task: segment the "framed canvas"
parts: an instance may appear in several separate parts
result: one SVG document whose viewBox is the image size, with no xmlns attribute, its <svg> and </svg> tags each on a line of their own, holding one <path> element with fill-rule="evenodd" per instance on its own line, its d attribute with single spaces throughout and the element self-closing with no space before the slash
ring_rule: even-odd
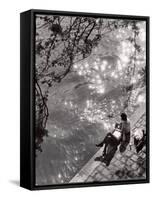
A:
<svg viewBox="0 0 153 200">
<path fill-rule="evenodd" d="M 57 11 L 35 10 L 30 10 L 25 12 L 21 13 L 20 20 L 20 40 L 21 48 L 20 52 L 21 68 L 21 120 L 20 161 L 20 186 L 31 190 L 59 188 L 93 186 L 110 185 L 140 183 L 149 183 L 149 17 L 145 16 L 135 16 Z"/>
</svg>

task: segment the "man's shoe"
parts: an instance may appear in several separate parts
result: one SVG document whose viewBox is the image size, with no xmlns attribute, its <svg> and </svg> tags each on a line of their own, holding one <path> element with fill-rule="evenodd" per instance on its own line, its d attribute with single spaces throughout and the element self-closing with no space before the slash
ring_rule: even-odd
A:
<svg viewBox="0 0 153 200">
<path fill-rule="evenodd" d="M 107 167 L 110 165 L 110 162 L 106 161 L 104 162 Z"/>
</svg>

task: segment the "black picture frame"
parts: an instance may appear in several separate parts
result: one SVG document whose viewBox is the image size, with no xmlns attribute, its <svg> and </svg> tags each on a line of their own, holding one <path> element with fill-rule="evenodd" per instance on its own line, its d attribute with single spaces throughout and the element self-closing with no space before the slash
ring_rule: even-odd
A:
<svg viewBox="0 0 153 200">
<path fill-rule="evenodd" d="M 147 16 L 118 15 L 112 14 L 88 13 L 77 12 L 44 10 L 39 10 L 31 9 L 33 10 L 26 11 L 20 14 L 20 186 L 32 190 L 51 189 L 66 188 L 83 187 L 98 186 L 115 185 L 130 184 L 149 183 L 149 120 L 149 59 L 149 30 L 150 18 Z M 67 16 L 76 16 L 95 17 L 99 17 L 111 19 L 141 20 L 146 22 L 146 130 L 147 134 L 146 141 L 146 179 L 141 180 L 128 180 L 112 181 L 100 182 L 74 183 L 69 183 L 49 185 L 35 185 L 35 178 L 36 174 L 35 169 L 35 94 L 34 92 L 35 86 L 35 36 L 36 32 L 35 27 L 35 18 L 36 14 L 54 15 Z"/>
</svg>

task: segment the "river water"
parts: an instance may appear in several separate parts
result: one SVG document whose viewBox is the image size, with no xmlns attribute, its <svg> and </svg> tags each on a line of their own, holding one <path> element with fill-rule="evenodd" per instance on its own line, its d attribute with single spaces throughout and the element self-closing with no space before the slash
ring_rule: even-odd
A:
<svg viewBox="0 0 153 200">
<path fill-rule="evenodd" d="M 112 90 L 107 89 L 108 93 L 104 95 L 92 95 L 86 86 L 76 91 L 74 89 L 75 81 L 70 78 L 65 81 L 61 85 L 51 89 L 49 93 L 48 107 L 50 113 L 47 124 L 48 136 L 44 138 L 42 145 L 43 152 L 37 153 L 36 162 L 36 185 L 44 185 L 61 184 L 68 183 L 75 175 L 86 163 L 94 154 L 98 150 L 95 144 L 102 141 L 107 132 L 112 130 L 115 122 L 120 120 L 119 117 L 123 101 L 122 97 L 123 97 L 122 93 L 119 87 L 115 88 Z M 85 118 L 81 119 L 81 115 L 86 110 L 90 111 L 94 107 L 95 112 L 94 116 L 99 116 L 108 114 L 112 113 L 114 114 L 118 114 L 115 118 L 107 118 L 106 120 L 97 118 L 92 121 L 93 118 L 90 116 L 90 112 L 87 112 Z M 96 106 L 101 105 L 101 110 Z M 131 112 L 134 112 L 135 107 Z M 94 102 L 93 104 L 90 102 Z"/>
</svg>

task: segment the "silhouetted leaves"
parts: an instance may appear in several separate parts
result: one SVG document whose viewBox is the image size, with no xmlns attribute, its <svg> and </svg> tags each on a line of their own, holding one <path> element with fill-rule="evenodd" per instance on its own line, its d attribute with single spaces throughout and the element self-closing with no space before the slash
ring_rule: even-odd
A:
<svg viewBox="0 0 153 200">
<path fill-rule="evenodd" d="M 58 34 L 62 35 L 62 27 L 58 24 L 53 24 L 50 28 L 51 32 L 52 30 L 54 34 Z"/>
<path fill-rule="evenodd" d="M 44 50 L 44 48 L 42 44 L 42 42 L 39 42 L 36 47 L 36 54 L 39 54 L 40 55 L 42 50 Z"/>
</svg>

